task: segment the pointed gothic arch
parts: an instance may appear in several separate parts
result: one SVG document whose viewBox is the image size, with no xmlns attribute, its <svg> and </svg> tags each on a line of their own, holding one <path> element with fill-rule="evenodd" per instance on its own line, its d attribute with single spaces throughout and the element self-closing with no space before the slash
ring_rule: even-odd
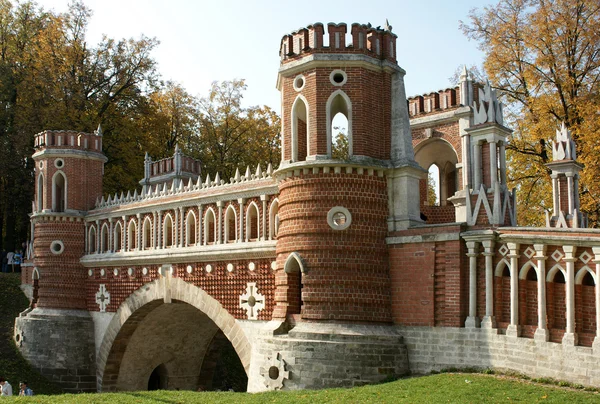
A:
<svg viewBox="0 0 600 404">
<path fill-rule="evenodd" d="M 194 210 L 190 209 L 187 214 L 186 219 L 186 233 L 185 246 L 192 246 L 197 244 L 196 236 L 196 216 Z"/>
<path fill-rule="evenodd" d="M 122 242 L 122 237 L 123 233 L 122 226 L 120 221 L 117 221 L 115 225 L 113 237 L 114 245 L 113 251 L 116 252 L 120 251 L 123 249 Z"/>
<path fill-rule="evenodd" d="M 52 182 L 52 212 L 64 212 L 68 208 L 67 193 L 67 188 L 68 184 L 66 175 L 60 170 L 53 175 Z"/>
<path fill-rule="evenodd" d="M 332 155 L 333 129 L 332 125 L 333 123 L 333 118 L 339 113 L 343 114 L 346 118 L 348 122 L 347 134 L 348 142 L 348 157 L 353 157 L 353 143 L 352 120 L 352 103 L 349 97 L 343 90 L 339 89 L 332 93 L 328 99 L 326 105 L 326 124 L 327 146 L 327 155 L 330 159 Z"/>
<path fill-rule="evenodd" d="M 229 205 L 226 211 L 225 218 L 225 237 L 224 239 L 225 243 L 231 243 L 235 242 L 238 238 L 237 219 L 237 215 L 236 211 L 233 206 L 234 205 Z"/>
<path fill-rule="evenodd" d="M 253 201 L 248 204 L 246 211 L 246 217 L 245 221 L 246 227 L 245 235 L 246 239 L 245 241 L 257 241 L 260 237 L 260 226 L 259 211 L 258 207 L 254 201 Z"/>
<path fill-rule="evenodd" d="M 279 227 L 279 214 L 278 216 L 279 205 L 278 198 L 275 198 L 271 203 L 269 209 L 269 240 L 273 240 L 277 238 Z"/>
<path fill-rule="evenodd" d="M 213 244 L 217 241 L 217 237 L 216 215 L 213 209 L 210 207 L 205 211 L 204 222 L 204 245 Z"/>
<path fill-rule="evenodd" d="M 144 249 L 148 249 L 152 248 L 152 222 L 149 217 L 144 218 L 143 228 L 142 239 L 143 247 Z"/>
<path fill-rule="evenodd" d="M 110 250 L 109 241 L 109 228 L 107 223 L 103 223 L 101 230 L 100 247 L 100 251 L 101 253 L 105 253 L 109 251 Z"/>
<path fill-rule="evenodd" d="M 173 220 L 170 213 L 167 213 L 164 218 L 163 227 L 163 244 L 164 248 L 174 247 L 173 227 Z"/>
<path fill-rule="evenodd" d="M 127 249 L 128 251 L 132 251 L 136 249 L 137 245 L 137 227 L 136 220 L 132 218 L 129 222 L 128 228 L 127 241 L 128 244 Z"/>
<path fill-rule="evenodd" d="M 299 94 L 296 98 L 292 106 L 291 119 L 291 158 L 292 162 L 301 161 L 305 161 L 307 156 L 310 154 L 309 117 L 309 103 L 303 95 Z"/>
<path fill-rule="evenodd" d="M 37 183 L 37 210 L 38 212 L 42 212 L 44 208 L 44 184 L 45 182 L 43 173 L 40 172 Z"/>
<path fill-rule="evenodd" d="M 96 228 L 93 224 L 89 229 L 88 234 L 88 253 L 90 254 L 97 253 L 96 244 Z"/>
</svg>

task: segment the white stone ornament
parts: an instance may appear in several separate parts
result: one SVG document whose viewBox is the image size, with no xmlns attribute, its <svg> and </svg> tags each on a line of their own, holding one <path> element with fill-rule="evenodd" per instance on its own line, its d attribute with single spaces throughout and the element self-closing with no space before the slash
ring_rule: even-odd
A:
<svg viewBox="0 0 600 404">
<path fill-rule="evenodd" d="M 119 271 L 116 267 L 113 271 L 114 276 L 118 276 L 119 272 Z"/>
<path fill-rule="evenodd" d="M 93 271 L 94 270 L 90 269 L 88 270 L 88 274 L 90 277 L 93 276 Z"/>
<path fill-rule="evenodd" d="M 256 266 L 254 262 L 250 262 L 248 265 L 249 272 L 250 271 L 254 271 L 256 268 Z"/>
<path fill-rule="evenodd" d="M 553 153 L 553 161 L 572 160 L 576 160 L 576 147 L 575 143 L 572 139 L 571 132 L 567 128 L 564 121 L 561 126 L 561 129 L 556 131 L 556 141 L 553 141 L 552 145 Z"/>
<path fill-rule="evenodd" d="M 229 263 L 228 265 L 227 263 L 227 270 L 228 272 L 232 272 L 234 269 L 234 268 L 233 264 Z"/>
<path fill-rule="evenodd" d="M 106 288 L 105 284 L 100 284 L 98 292 L 97 291 L 95 295 L 96 299 L 96 303 L 99 305 L 100 311 L 100 312 L 104 312 L 106 311 L 106 307 L 110 304 L 110 294 L 106 289 Z"/>
<path fill-rule="evenodd" d="M 244 309 L 247 313 L 248 319 L 252 320 L 256 320 L 259 312 L 264 309 L 265 305 L 265 301 L 264 296 L 257 291 L 256 282 L 248 282 L 247 285 L 246 292 L 240 296 L 240 307 Z"/>
<path fill-rule="evenodd" d="M 271 268 L 272 270 L 276 270 L 277 269 L 277 265 L 276 261 L 272 261 L 271 264 Z"/>
<path fill-rule="evenodd" d="M 145 266 L 142 270 L 142 273 L 144 276 L 148 274 L 148 270 Z"/>
<path fill-rule="evenodd" d="M 211 273 L 213 269 L 212 267 L 213 266 L 209 264 L 207 265 L 206 265 L 205 269 L 207 273 Z"/>
<path fill-rule="evenodd" d="M 284 384 L 284 380 L 289 378 L 289 371 L 286 370 L 287 363 L 283 359 L 280 353 L 276 353 L 273 357 L 269 358 L 268 363 L 268 368 L 264 370 L 265 386 L 270 390 L 277 390 L 282 388 Z"/>
<path fill-rule="evenodd" d="M 133 268 L 128 268 L 128 275 L 131 276 L 132 276 L 134 272 Z"/>
<path fill-rule="evenodd" d="M 503 125 L 503 105 L 497 99 L 496 91 L 491 88 L 489 81 L 487 81 L 483 89 L 479 88 L 479 109 L 474 101 L 473 103 L 474 115 L 474 123 L 475 125 L 494 122 Z"/>
<path fill-rule="evenodd" d="M 193 270 L 192 266 L 190 265 L 188 265 L 186 269 L 186 271 L 188 274 L 192 274 Z"/>
</svg>

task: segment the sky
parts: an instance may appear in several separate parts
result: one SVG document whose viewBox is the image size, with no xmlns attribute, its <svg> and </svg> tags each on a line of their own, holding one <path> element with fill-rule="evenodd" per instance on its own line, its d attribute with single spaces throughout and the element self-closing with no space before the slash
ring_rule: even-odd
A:
<svg viewBox="0 0 600 404">
<path fill-rule="evenodd" d="M 427 93 L 449 87 L 449 79 L 461 65 L 481 65 L 483 56 L 476 43 L 467 39 L 459 29 L 459 20 L 467 21 L 469 11 L 493 2 L 486 0 L 430 0 L 360 1 L 306 0 L 293 2 L 285 0 L 168 0 L 85 0 L 85 4 L 93 10 L 87 34 L 87 41 L 90 46 L 97 44 L 104 34 L 115 39 L 145 36 L 158 38 L 160 44 L 153 54 L 163 79 L 179 83 L 192 95 L 206 96 L 212 82 L 244 78 L 248 87 L 244 97 L 244 106 L 267 105 L 280 112 L 280 95 L 275 87 L 279 62 L 278 53 L 282 36 L 300 28 L 318 22 L 370 23 L 374 26 L 384 26 L 387 18 L 397 36 L 397 62 L 407 73 L 405 81 L 408 96 Z M 69 0 L 37 0 L 40 6 L 60 12 L 67 11 Z"/>
</svg>

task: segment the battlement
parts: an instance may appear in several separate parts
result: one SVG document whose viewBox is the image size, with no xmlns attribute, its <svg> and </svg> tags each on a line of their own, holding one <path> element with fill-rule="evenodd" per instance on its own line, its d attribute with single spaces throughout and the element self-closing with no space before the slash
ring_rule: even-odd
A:
<svg viewBox="0 0 600 404">
<path fill-rule="evenodd" d="M 93 133 L 89 133 L 73 131 L 59 130 L 47 130 L 39 133 L 34 136 L 34 147 L 39 150 L 42 149 L 77 149 L 87 151 L 94 151 L 102 154 L 102 133 L 100 127 Z"/>
<path fill-rule="evenodd" d="M 462 99 L 466 98 L 461 93 L 461 85 L 456 86 L 424 94 L 412 96 L 407 99 L 408 103 L 410 117 L 418 117 L 435 114 L 449 110 L 458 108 L 462 106 L 471 106 L 470 103 L 465 104 Z M 478 104 L 479 98 L 479 91 L 473 91 L 474 102 Z M 482 88 L 482 84 L 473 82 L 473 86 L 474 90 Z"/>
<path fill-rule="evenodd" d="M 327 23 L 327 37 L 324 38 L 325 31 L 323 23 L 316 23 L 283 36 L 280 48 L 281 63 L 283 64 L 314 53 L 359 54 L 370 56 L 376 59 L 385 60 L 396 63 L 396 43 L 397 35 L 391 32 L 392 27 L 388 25 L 383 29 L 366 24 L 352 23 L 349 37 L 347 33 L 347 24 L 343 23 L 336 24 L 332 23 Z M 326 46 L 324 39 L 329 40 Z"/>
</svg>

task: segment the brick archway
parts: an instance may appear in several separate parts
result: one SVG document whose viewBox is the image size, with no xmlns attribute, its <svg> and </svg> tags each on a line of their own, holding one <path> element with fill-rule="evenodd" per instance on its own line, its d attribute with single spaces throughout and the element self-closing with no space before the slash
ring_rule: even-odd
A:
<svg viewBox="0 0 600 404">
<path fill-rule="evenodd" d="M 173 300 L 186 303 L 195 308 L 212 320 L 232 344 L 247 374 L 249 370 L 251 351 L 251 346 L 242 328 L 235 319 L 222 305 L 203 290 L 180 279 L 167 277 L 159 279 L 145 285 L 134 292 L 122 303 L 109 324 L 104 335 L 98 354 L 97 363 L 97 385 L 98 391 L 116 391 L 120 365 L 128 342 L 142 320 L 151 312 L 163 303 Z"/>
</svg>

